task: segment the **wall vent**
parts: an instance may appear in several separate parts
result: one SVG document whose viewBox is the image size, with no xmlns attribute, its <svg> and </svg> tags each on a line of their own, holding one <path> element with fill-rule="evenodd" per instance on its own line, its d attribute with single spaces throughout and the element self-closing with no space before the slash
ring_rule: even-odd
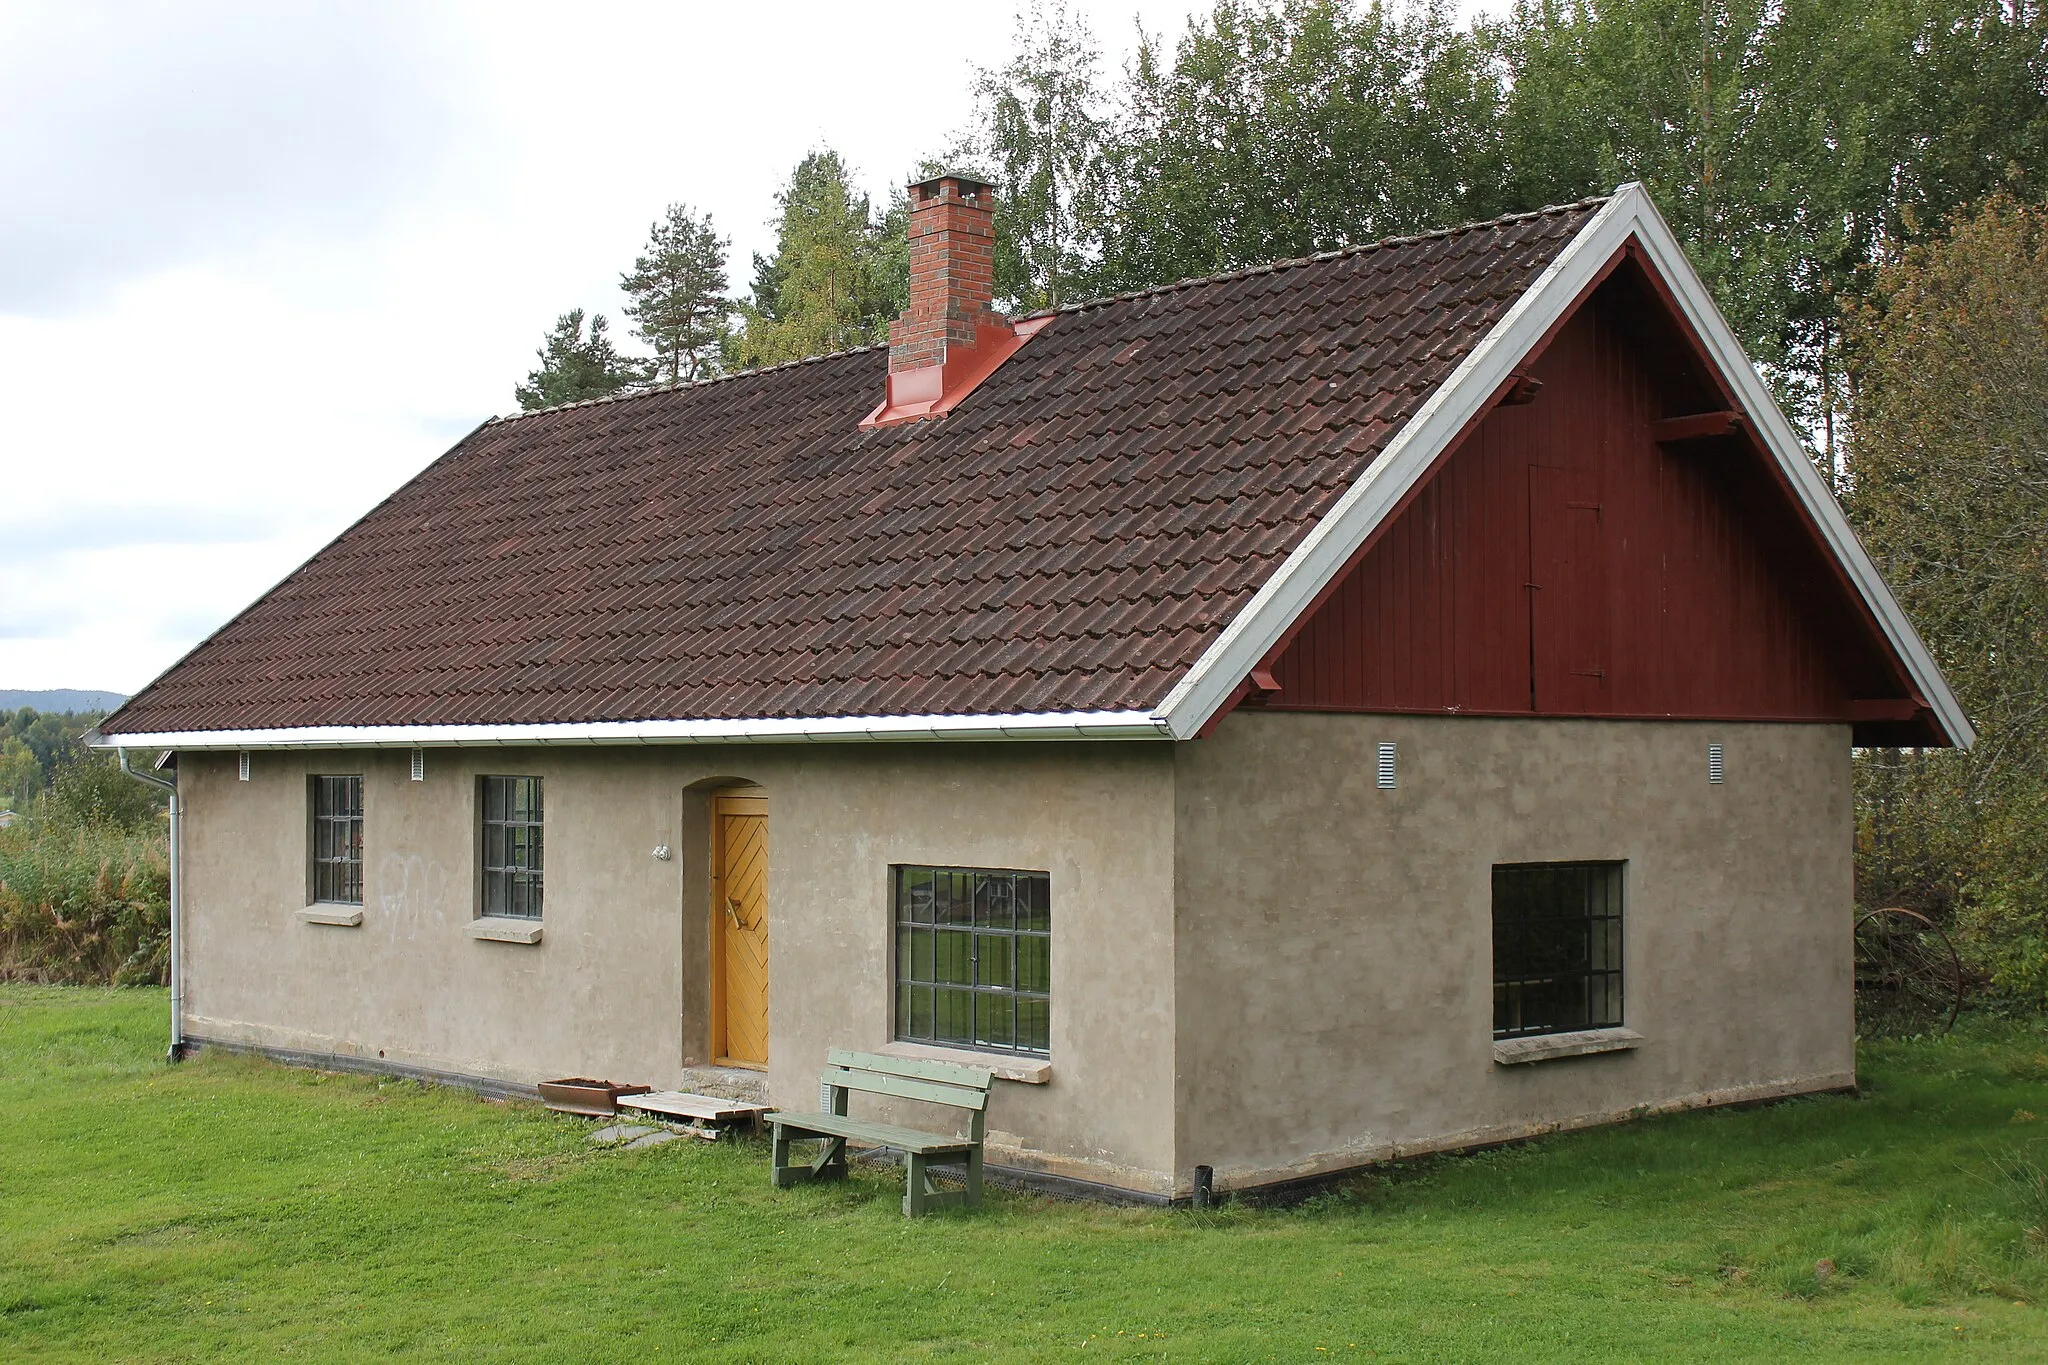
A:
<svg viewBox="0 0 2048 1365">
<path fill-rule="evenodd" d="M 1722 784 L 1725 779 L 1724 754 L 1723 744 L 1711 742 L 1708 746 L 1708 781 L 1712 784 Z"/>
<path fill-rule="evenodd" d="M 1394 742 L 1382 742 L 1377 745 L 1377 771 L 1376 780 L 1378 788 L 1393 789 L 1397 784 L 1396 776 L 1397 746 Z"/>
<path fill-rule="evenodd" d="M 251 777 L 251 752 L 241 750 L 238 754 L 238 776 L 240 781 L 247 782 Z"/>
<path fill-rule="evenodd" d="M 416 748 L 411 751 L 410 762 L 410 781 L 419 782 L 424 781 L 424 750 Z"/>
</svg>

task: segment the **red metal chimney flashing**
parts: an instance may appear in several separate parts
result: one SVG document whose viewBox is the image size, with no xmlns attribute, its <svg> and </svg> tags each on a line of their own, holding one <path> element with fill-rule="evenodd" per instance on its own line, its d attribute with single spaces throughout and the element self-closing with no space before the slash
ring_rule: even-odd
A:
<svg viewBox="0 0 2048 1365">
<path fill-rule="evenodd" d="M 889 370 L 885 400 L 861 422 L 865 429 L 945 414 L 961 401 L 1050 319 L 1038 318 L 1017 326 L 993 309 L 994 234 L 992 186 L 968 177 L 944 174 L 910 186 L 910 302 L 904 313 L 891 324 Z"/>
</svg>

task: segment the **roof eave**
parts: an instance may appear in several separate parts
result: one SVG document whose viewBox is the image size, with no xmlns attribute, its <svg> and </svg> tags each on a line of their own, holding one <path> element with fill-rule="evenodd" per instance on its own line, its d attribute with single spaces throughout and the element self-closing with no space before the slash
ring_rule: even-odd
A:
<svg viewBox="0 0 2048 1365">
<path fill-rule="evenodd" d="M 573 722 L 519 724 L 327 726 L 102 734 L 94 747 L 197 751 L 220 750 L 530 746 L 683 745 L 691 744 L 1109 740 L 1160 740 L 1173 738 L 1164 718 L 1146 710 L 962 715 Z"/>
</svg>

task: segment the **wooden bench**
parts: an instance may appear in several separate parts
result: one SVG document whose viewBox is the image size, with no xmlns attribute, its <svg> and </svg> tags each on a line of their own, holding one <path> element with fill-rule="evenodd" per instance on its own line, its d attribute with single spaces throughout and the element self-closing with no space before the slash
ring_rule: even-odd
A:
<svg viewBox="0 0 2048 1365">
<path fill-rule="evenodd" d="M 777 1110 L 767 1116 L 773 1127 L 773 1184 L 781 1188 L 820 1178 L 844 1178 L 847 1141 L 901 1150 L 906 1157 L 906 1192 L 903 1203 L 905 1216 L 916 1217 L 935 1207 L 979 1205 L 983 1183 L 983 1142 L 986 1105 L 993 1072 L 985 1068 L 832 1049 L 821 1082 L 821 1112 L 816 1115 Z M 945 1134 L 848 1117 L 848 1096 L 854 1090 L 968 1111 L 968 1135 Z M 929 1184 L 933 1166 L 962 1166 L 965 1190 L 939 1191 Z M 820 1153 L 809 1166 L 791 1165 L 788 1152 L 791 1140 L 821 1140 Z"/>
</svg>

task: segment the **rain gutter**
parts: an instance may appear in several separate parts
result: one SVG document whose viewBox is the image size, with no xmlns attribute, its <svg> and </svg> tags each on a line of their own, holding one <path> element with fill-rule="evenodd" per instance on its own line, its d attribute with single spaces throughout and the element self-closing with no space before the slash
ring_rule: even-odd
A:
<svg viewBox="0 0 2048 1365">
<path fill-rule="evenodd" d="M 569 746 L 686 744 L 1058 740 L 1155 740 L 1175 738 L 1165 716 L 1147 710 L 966 715 L 622 721 L 549 723 L 282 727 L 258 729 L 176 731 L 104 735 L 98 746 L 189 751 L 222 750 L 561 745 Z"/>
</svg>

